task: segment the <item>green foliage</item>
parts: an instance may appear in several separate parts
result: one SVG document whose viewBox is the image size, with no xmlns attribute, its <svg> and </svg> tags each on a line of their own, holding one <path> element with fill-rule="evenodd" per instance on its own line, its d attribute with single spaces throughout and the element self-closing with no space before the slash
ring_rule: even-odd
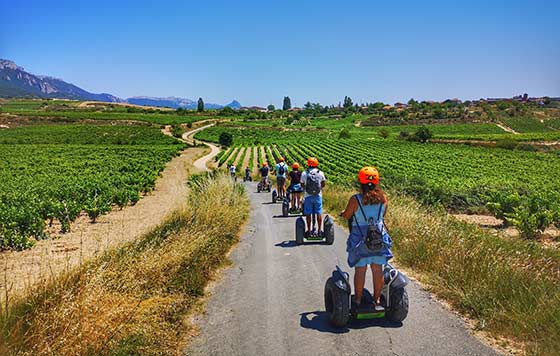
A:
<svg viewBox="0 0 560 356">
<path fill-rule="evenodd" d="M 199 97 L 198 101 L 197 102 L 197 111 L 199 112 L 203 112 L 204 110 L 204 103 L 203 99 Z"/>
<path fill-rule="evenodd" d="M 425 126 L 421 126 L 415 133 L 414 136 L 415 140 L 424 143 L 431 139 L 433 135 L 431 131 Z"/>
<path fill-rule="evenodd" d="M 233 137 L 231 133 L 227 132 L 222 132 L 219 137 L 219 142 L 222 146 L 227 147 L 231 146 L 233 142 Z"/>
<path fill-rule="evenodd" d="M 137 126 L 97 126 L 93 125 L 57 126 L 50 125 L 20 128 L 0 131 L 0 218 L 0 249 L 23 249 L 32 245 L 34 239 L 44 238 L 45 223 L 50 224 L 56 219 L 60 224 L 62 233 L 68 231 L 71 223 L 82 211 L 86 211 L 92 220 L 111 209 L 113 205 L 121 206 L 138 201 L 140 192 L 149 192 L 154 185 L 159 173 L 183 145 L 176 140 L 161 134 L 158 128 Z"/>
<path fill-rule="evenodd" d="M 273 104 L 269 104 L 267 107 L 267 110 L 270 111 L 275 111 L 275 106 Z"/>
<path fill-rule="evenodd" d="M 339 133 L 338 138 L 341 139 L 347 139 L 351 138 L 351 136 L 349 130 L 345 128 L 343 128 Z"/>
<path fill-rule="evenodd" d="M 282 110 L 285 111 L 291 109 L 291 101 L 289 97 L 287 96 L 285 96 L 283 100 L 283 105 Z"/>
<path fill-rule="evenodd" d="M 380 137 L 384 139 L 388 138 L 390 134 L 389 130 L 385 128 L 380 128 L 378 132 Z"/>
</svg>

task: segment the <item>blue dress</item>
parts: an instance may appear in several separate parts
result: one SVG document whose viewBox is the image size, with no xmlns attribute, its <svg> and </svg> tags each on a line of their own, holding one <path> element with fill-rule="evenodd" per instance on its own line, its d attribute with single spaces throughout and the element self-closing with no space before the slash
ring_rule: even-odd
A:
<svg viewBox="0 0 560 356">
<path fill-rule="evenodd" d="M 350 267 L 362 267 L 371 264 L 378 264 L 382 265 L 387 263 L 393 256 L 390 250 L 391 244 L 391 240 L 386 229 L 383 224 L 383 238 L 384 242 L 382 251 L 373 252 L 369 251 L 365 244 L 365 238 L 368 228 L 368 221 L 371 217 L 377 223 L 382 222 L 385 208 L 384 204 L 362 205 L 362 194 L 355 195 L 361 205 L 363 210 L 363 215 L 361 209 L 358 209 L 352 218 L 351 223 L 352 229 L 347 241 L 348 263 Z M 376 220 L 379 215 L 380 217 L 379 221 Z"/>
</svg>

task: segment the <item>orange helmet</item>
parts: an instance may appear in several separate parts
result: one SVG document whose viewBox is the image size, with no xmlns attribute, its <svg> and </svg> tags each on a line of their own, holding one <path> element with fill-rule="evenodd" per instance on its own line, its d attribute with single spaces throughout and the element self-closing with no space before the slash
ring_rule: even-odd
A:
<svg viewBox="0 0 560 356">
<path fill-rule="evenodd" d="M 279 157 L 279 161 L 282 162 L 286 161 L 285 160 L 284 157 Z"/>
<path fill-rule="evenodd" d="M 358 174 L 358 181 L 362 184 L 367 184 L 371 183 L 376 185 L 379 184 L 379 173 L 376 168 L 368 166 L 361 168 Z"/>
<path fill-rule="evenodd" d="M 265 167 L 269 164 L 266 162 L 265 161 L 262 165 L 264 166 L 262 167 Z"/>
<path fill-rule="evenodd" d="M 307 163 L 308 167 L 317 167 L 318 165 L 318 159 L 314 157 L 309 157 Z"/>
<path fill-rule="evenodd" d="M 292 164 L 292 168 L 295 170 L 299 169 L 300 165 L 299 167 L 299 163 L 295 162 Z"/>
</svg>

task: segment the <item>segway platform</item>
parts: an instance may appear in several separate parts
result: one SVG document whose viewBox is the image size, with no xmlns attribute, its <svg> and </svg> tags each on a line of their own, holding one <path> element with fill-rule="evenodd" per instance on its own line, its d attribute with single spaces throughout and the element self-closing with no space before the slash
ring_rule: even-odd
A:
<svg viewBox="0 0 560 356">
<path fill-rule="evenodd" d="M 405 287 L 409 283 L 409 279 L 403 274 L 389 264 L 386 264 L 383 271 L 385 284 L 381 294 L 381 304 L 385 310 L 383 311 L 375 311 L 373 304 L 373 298 L 370 292 L 365 288 L 362 297 L 362 304 L 359 306 L 352 305 L 351 298 L 352 289 L 349 280 L 349 274 L 343 271 L 337 265 L 331 276 L 325 284 L 324 294 L 325 308 L 327 312 L 329 321 L 334 326 L 340 328 L 345 327 L 352 320 L 360 320 L 383 319 L 395 322 L 401 322 L 407 318 L 409 307 L 408 295 Z"/>
<path fill-rule="evenodd" d="M 330 216 L 326 215 L 323 220 L 323 226 L 324 230 L 322 235 L 317 234 L 317 228 L 316 230 L 317 222 L 315 213 L 312 217 L 313 227 L 310 229 L 311 233 L 309 236 L 305 236 L 306 228 L 306 223 L 304 217 L 301 216 L 296 219 L 296 244 L 300 245 L 307 241 L 310 242 L 315 242 L 324 241 L 326 244 L 331 245 L 334 243 L 334 222 Z"/>
</svg>

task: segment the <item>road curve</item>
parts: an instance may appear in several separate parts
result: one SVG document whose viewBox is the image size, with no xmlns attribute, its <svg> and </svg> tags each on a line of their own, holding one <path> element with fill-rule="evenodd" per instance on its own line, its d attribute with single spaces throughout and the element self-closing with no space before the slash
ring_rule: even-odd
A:
<svg viewBox="0 0 560 356">
<path fill-rule="evenodd" d="M 207 312 L 197 320 L 202 332 L 184 352 L 188 355 L 428 355 L 499 355 L 471 335 L 462 321 L 437 303 L 415 283 L 408 286 L 410 301 L 410 314 L 402 325 L 391 325 L 381 321 L 354 323 L 344 330 L 337 330 L 328 325 L 324 311 L 323 296 L 324 284 L 337 263 L 347 271 L 345 247 L 346 233 L 337 226 L 335 245 L 310 245 L 296 246 L 294 240 L 295 218 L 281 218 L 281 205 L 270 204 L 270 193 L 256 193 L 255 183 L 247 184 L 252 209 L 250 220 L 239 244 L 232 253 L 233 267 L 225 271 L 223 281 L 216 286 L 208 303 Z M 369 273 L 367 287 L 371 289 Z"/>
<path fill-rule="evenodd" d="M 208 162 L 212 160 L 220 151 L 218 147 L 210 143 L 206 142 L 200 141 L 210 148 L 211 152 L 195 161 L 193 164 L 196 169 L 200 171 L 211 171 L 208 167 Z M 214 123 L 207 125 L 203 126 L 184 133 L 182 136 L 183 140 L 191 144 L 194 144 L 194 134 L 205 129 L 210 127 L 214 125 Z"/>
</svg>

